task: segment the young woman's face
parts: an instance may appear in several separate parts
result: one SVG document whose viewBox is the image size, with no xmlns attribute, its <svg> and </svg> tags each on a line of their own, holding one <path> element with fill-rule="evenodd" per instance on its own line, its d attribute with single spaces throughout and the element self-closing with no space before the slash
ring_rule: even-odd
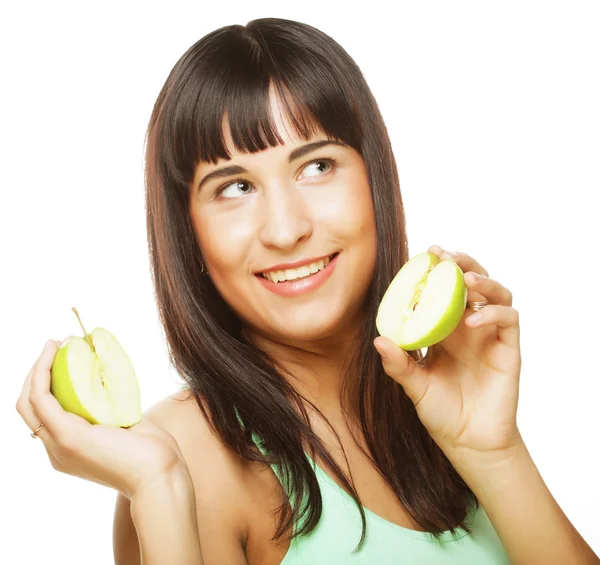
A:
<svg viewBox="0 0 600 565">
<path fill-rule="evenodd" d="M 223 125 L 232 161 L 221 160 L 215 165 L 203 162 L 197 167 L 190 196 L 190 209 L 192 224 L 200 246 L 204 263 L 215 286 L 250 330 L 270 339 L 287 343 L 328 338 L 353 326 L 374 270 L 376 255 L 376 232 L 373 206 L 364 161 L 357 151 L 346 145 L 325 145 L 290 160 L 291 153 L 308 144 L 328 139 L 322 132 L 307 142 L 287 135 L 294 130 L 288 121 L 282 122 L 283 111 L 274 95 L 271 100 L 278 131 L 286 144 L 252 154 L 235 152 L 226 120 Z M 224 167 L 238 166 L 248 170 L 202 181 L 208 174 Z M 287 271 L 285 263 L 299 263 L 306 266 Z M 334 254 L 339 254 L 328 266 L 318 261 L 326 261 Z M 261 275 L 275 268 L 278 272 L 265 278 Z M 287 280 L 282 281 L 283 270 Z"/>
</svg>

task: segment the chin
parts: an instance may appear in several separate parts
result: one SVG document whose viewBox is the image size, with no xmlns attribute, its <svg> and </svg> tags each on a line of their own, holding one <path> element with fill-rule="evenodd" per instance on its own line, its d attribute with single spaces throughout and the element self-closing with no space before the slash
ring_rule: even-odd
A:
<svg viewBox="0 0 600 565">
<path fill-rule="evenodd" d="M 342 310 L 330 311 L 308 309 L 304 312 L 300 309 L 294 315 L 282 320 L 278 320 L 270 324 L 271 331 L 272 331 L 288 340 L 295 341 L 312 341 L 324 339 L 341 332 L 344 325 L 344 318 Z"/>
</svg>

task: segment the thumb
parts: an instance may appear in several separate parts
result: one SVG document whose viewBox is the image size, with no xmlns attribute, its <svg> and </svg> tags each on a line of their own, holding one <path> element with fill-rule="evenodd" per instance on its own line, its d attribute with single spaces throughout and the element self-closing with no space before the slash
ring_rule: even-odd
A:
<svg viewBox="0 0 600 565">
<path fill-rule="evenodd" d="M 401 385 L 407 395 L 416 406 L 419 403 L 426 393 L 428 389 L 430 379 L 426 368 L 420 365 L 405 351 L 388 338 L 383 336 L 379 336 L 372 342 L 382 358 L 383 367 L 387 375 L 389 376 Z"/>
</svg>

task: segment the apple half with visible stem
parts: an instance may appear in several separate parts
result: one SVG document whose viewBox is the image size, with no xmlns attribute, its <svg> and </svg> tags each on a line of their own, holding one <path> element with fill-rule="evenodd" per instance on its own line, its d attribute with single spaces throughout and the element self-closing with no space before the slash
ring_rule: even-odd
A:
<svg viewBox="0 0 600 565">
<path fill-rule="evenodd" d="M 72 307 L 84 333 L 84 337 L 73 336 L 57 350 L 51 370 L 51 392 L 66 411 L 80 416 L 93 424 L 99 424 L 117 427 L 129 427 L 139 422 L 142 416 L 140 390 L 134 368 L 126 352 L 112 334 L 103 328 L 95 328 L 89 335 L 85 330 L 76 309 Z"/>
<path fill-rule="evenodd" d="M 462 319 L 467 304 L 467 289 L 464 279 L 464 273 L 454 261 L 441 259 L 430 253 L 421 253 L 406 262 L 391 282 L 380 303 L 376 320 L 376 327 L 380 334 L 390 339 L 404 350 L 410 351 L 428 347 L 441 341 L 454 331 Z"/>
</svg>

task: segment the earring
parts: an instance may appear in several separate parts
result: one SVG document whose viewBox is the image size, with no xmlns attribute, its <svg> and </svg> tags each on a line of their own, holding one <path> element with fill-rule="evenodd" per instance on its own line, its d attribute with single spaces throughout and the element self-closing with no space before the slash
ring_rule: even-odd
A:
<svg viewBox="0 0 600 565">
<path fill-rule="evenodd" d="M 200 274 L 203 275 L 208 275 L 208 272 L 202 260 L 200 260 L 201 269 Z"/>
</svg>

